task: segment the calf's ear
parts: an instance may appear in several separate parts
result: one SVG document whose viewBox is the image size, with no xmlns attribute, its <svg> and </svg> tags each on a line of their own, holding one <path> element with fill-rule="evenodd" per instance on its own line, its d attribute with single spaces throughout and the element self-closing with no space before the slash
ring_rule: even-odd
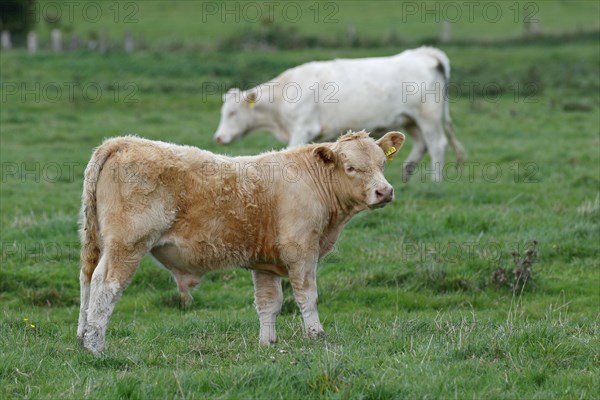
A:
<svg viewBox="0 0 600 400">
<path fill-rule="evenodd" d="M 313 154 L 317 159 L 319 161 L 323 163 L 327 166 L 334 166 L 336 163 L 337 157 L 334 151 L 330 147 L 323 145 L 317 147 L 313 150 Z"/>
<path fill-rule="evenodd" d="M 383 151 L 390 161 L 400 149 L 403 145 L 405 138 L 404 134 L 397 132 L 389 132 L 375 142 Z"/>
</svg>

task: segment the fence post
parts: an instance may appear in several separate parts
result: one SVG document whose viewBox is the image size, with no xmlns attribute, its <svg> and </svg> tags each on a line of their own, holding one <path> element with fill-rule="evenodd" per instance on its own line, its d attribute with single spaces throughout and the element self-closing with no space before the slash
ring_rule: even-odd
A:
<svg viewBox="0 0 600 400">
<path fill-rule="evenodd" d="M 97 49 L 98 45 L 98 41 L 93 37 L 92 37 L 88 40 L 87 45 L 88 50 L 93 51 L 94 51 Z"/>
<path fill-rule="evenodd" d="M 132 53 L 134 50 L 134 45 L 133 38 L 131 32 L 127 32 L 125 33 L 124 48 L 127 53 Z"/>
<path fill-rule="evenodd" d="M 69 49 L 73 51 L 76 50 L 78 50 L 81 44 L 80 41 L 80 39 L 77 33 L 75 32 L 74 31 L 71 35 Z"/>
<path fill-rule="evenodd" d="M 346 36 L 348 44 L 352 47 L 355 43 L 357 38 L 357 32 L 356 28 L 354 24 L 351 23 L 346 25 Z"/>
<path fill-rule="evenodd" d="M 5 50 L 8 50 L 12 48 L 12 44 L 10 35 L 10 31 L 5 30 L 1 32 L 0 36 L 1 48 Z"/>
<path fill-rule="evenodd" d="M 527 37 L 534 37 L 540 35 L 541 32 L 539 20 L 539 16 L 534 18 L 528 18 L 524 20 L 524 26 L 523 24 L 524 32 L 524 36 Z"/>
<path fill-rule="evenodd" d="M 27 48 L 29 53 L 33 54 L 37 52 L 38 48 L 38 40 L 36 32 L 32 31 L 30 31 L 27 36 Z"/>
<path fill-rule="evenodd" d="M 445 20 L 443 20 L 441 24 L 441 27 L 439 35 L 439 42 L 442 43 L 447 43 L 450 41 L 451 37 L 451 25 L 449 21 Z"/>
<path fill-rule="evenodd" d="M 105 53 L 108 49 L 108 36 L 106 32 L 102 32 L 99 37 L 99 52 L 101 53 Z"/>
<path fill-rule="evenodd" d="M 52 49 L 55 52 L 61 52 L 62 50 L 62 37 L 61 33 L 59 29 L 54 29 L 51 31 L 51 35 Z"/>
</svg>

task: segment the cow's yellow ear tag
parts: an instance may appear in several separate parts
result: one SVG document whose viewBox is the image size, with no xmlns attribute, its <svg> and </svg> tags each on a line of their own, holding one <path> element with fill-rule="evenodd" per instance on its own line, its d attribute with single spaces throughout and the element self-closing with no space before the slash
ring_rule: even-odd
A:
<svg viewBox="0 0 600 400">
<path fill-rule="evenodd" d="M 387 158 L 387 160 L 392 161 L 394 157 L 394 155 L 393 155 L 397 150 L 394 146 L 390 146 L 385 152 L 385 154 Z"/>
<path fill-rule="evenodd" d="M 252 109 L 255 107 L 256 101 L 254 100 L 249 100 L 249 108 Z"/>
</svg>

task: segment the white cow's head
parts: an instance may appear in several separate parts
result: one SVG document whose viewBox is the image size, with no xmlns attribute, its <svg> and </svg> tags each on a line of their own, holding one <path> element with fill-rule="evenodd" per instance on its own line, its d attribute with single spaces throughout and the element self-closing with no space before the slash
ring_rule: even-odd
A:
<svg viewBox="0 0 600 400">
<path fill-rule="evenodd" d="M 325 144 L 317 146 L 313 151 L 318 160 L 333 170 L 334 190 L 339 201 L 351 206 L 355 206 L 361 209 L 383 207 L 394 199 L 394 190 L 385 178 L 383 172 L 386 159 L 390 160 L 403 145 L 405 138 L 403 134 L 398 132 L 388 132 L 383 137 L 376 141 L 369 137 L 368 133 L 363 131 L 358 133 L 350 132 L 342 136 L 333 144 Z"/>
<path fill-rule="evenodd" d="M 255 118 L 253 109 L 257 99 L 256 92 L 248 92 L 233 88 L 223 95 L 223 104 L 221 110 L 221 117 L 219 125 L 213 139 L 219 144 L 229 144 L 235 139 L 241 137 L 250 131 L 254 126 L 254 120 Z"/>
</svg>

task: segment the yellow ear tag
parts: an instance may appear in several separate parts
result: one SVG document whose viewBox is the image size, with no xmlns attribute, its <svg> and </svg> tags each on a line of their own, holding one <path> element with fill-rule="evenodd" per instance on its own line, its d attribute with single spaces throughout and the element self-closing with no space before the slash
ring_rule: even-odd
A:
<svg viewBox="0 0 600 400">
<path fill-rule="evenodd" d="M 385 151 L 385 154 L 387 158 L 387 160 L 392 161 L 394 157 L 393 155 L 397 150 L 394 146 L 390 147 Z"/>
<path fill-rule="evenodd" d="M 254 108 L 256 101 L 254 100 L 250 100 L 249 103 L 249 108 L 252 109 Z"/>
</svg>

